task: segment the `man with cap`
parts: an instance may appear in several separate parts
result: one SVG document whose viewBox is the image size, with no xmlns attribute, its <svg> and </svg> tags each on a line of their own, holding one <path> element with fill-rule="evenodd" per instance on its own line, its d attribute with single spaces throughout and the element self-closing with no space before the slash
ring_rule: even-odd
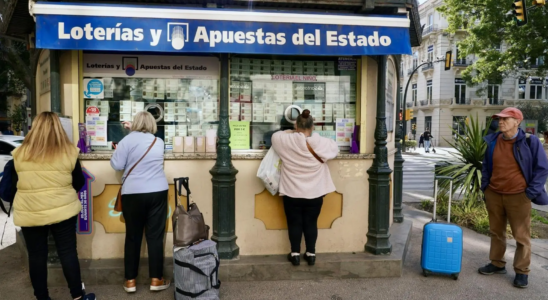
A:
<svg viewBox="0 0 548 300">
<path fill-rule="evenodd" d="M 490 258 L 491 262 L 477 271 L 483 275 L 505 274 L 506 228 L 509 223 L 517 245 L 513 265 L 516 275 L 513 283 L 515 287 L 524 288 L 528 287 L 528 278 L 531 253 L 530 235 L 531 231 L 531 202 L 541 205 L 548 205 L 548 196 L 544 187 L 548 174 L 548 160 L 540 141 L 536 136 L 527 134 L 518 126 L 523 119 L 522 113 L 518 108 L 510 107 L 493 116 L 499 123 L 499 131 L 488 135 L 484 139 L 488 145 L 483 163 L 481 188 L 484 193 L 489 219 L 491 237 Z"/>
</svg>

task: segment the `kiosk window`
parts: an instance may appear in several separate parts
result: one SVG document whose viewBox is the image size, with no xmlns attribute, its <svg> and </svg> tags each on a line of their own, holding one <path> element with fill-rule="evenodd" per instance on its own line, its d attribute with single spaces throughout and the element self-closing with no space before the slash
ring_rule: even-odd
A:
<svg viewBox="0 0 548 300">
<path fill-rule="evenodd" d="M 241 57 L 232 56 L 230 67 L 230 108 L 229 117 L 231 122 L 249 122 L 249 145 L 239 144 L 237 149 L 266 149 L 271 147 L 271 135 L 278 130 L 292 129 L 299 110 L 309 109 L 315 122 L 315 132 L 323 136 L 336 140 L 342 151 L 349 150 L 351 142 L 353 126 L 346 126 L 351 129 L 337 133 L 338 125 L 347 120 L 355 124 L 356 112 L 356 80 L 357 60 L 350 58 L 329 58 L 321 59 L 315 58 L 289 57 L 282 59 L 266 56 Z"/>
</svg>

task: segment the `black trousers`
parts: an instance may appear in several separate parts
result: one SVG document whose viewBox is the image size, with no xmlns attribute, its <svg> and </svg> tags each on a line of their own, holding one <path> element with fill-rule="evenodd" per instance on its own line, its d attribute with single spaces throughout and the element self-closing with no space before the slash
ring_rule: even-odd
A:
<svg viewBox="0 0 548 300">
<path fill-rule="evenodd" d="M 47 285 L 47 279 L 48 271 L 47 267 L 48 253 L 48 237 L 50 230 L 54 239 L 62 267 L 64 275 L 67 281 L 70 292 L 73 299 L 83 296 L 80 268 L 77 252 L 76 229 L 77 215 L 67 220 L 51 225 L 31 227 L 22 227 L 22 231 L 24 236 L 29 258 L 29 271 L 32 285 L 34 290 L 34 294 L 38 300 L 45 300 L 49 299 L 49 295 Z"/>
<path fill-rule="evenodd" d="M 124 263 L 125 261 L 125 276 L 128 281 L 137 278 L 139 268 L 141 244 L 144 230 L 148 247 L 149 265 L 149 276 L 152 278 L 163 278 L 164 252 L 163 245 L 167 219 L 167 203 L 168 191 L 139 194 L 134 194 L 122 195 L 122 209 L 126 227 L 125 252 Z"/>
<path fill-rule="evenodd" d="M 318 234 L 317 222 L 320 214 L 323 203 L 323 197 L 312 199 L 292 198 L 285 195 L 283 198 L 285 214 L 287 219 L 288 231 L 291 247 L 291 252 L 300 253 L 300 246 L 303 233 L 304 233 L 306 248 L 306 252 L 315 253 L 315 246 Z"/>
</svg>

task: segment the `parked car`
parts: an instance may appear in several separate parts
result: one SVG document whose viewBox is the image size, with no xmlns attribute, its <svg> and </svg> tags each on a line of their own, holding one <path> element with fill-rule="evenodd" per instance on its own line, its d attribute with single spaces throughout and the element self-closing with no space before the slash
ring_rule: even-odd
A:
<svg viewBox="0 0 548 300">
<path fill-rule="evenodd" d="M 1 176 L 4 169 L 4 167 L 7 162 L 12 159 L 11 152 L 17 147 L 21 145 L 24 139 L 24 137 L 18 136 L 14 136 L 10 135 L 8 136 L 0 136 L 0 176 Z"/>
</svg>

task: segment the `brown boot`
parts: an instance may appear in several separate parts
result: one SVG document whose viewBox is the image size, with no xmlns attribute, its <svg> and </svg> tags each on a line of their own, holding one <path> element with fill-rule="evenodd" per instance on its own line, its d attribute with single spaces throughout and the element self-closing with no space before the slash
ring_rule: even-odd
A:
<svg viewBox="0 0 548 300">
<path fill-rule="evenodd" d="M 132 293 L 136 292 L 136 280 L 134 279 L 132 280 L 126 280 L 124 284 L 124 290 L 128 293 Z"/>
<path fill-rule="evenodd" d="M 170 281 L 165 279 L 152 278 L 150 288 L 151 291 L 161 291 L 169 288 L 170 284 Z"/>
</svg>

